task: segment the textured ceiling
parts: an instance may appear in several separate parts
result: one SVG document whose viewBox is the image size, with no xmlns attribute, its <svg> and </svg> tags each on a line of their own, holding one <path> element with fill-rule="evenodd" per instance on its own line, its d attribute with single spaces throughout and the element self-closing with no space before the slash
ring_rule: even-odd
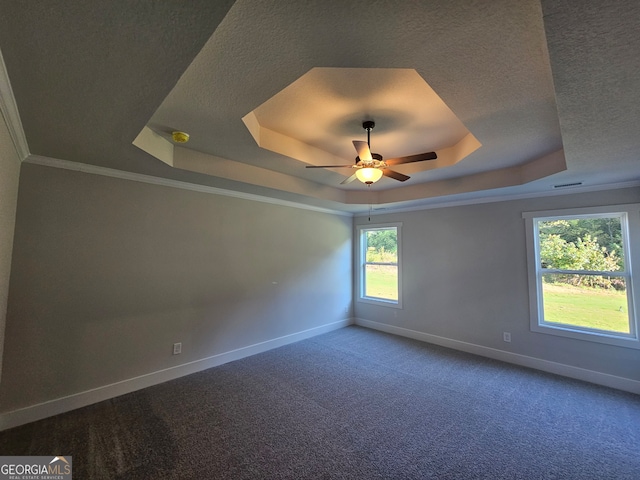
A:
<svg viewBox="0 0 640 480">
<path fill-rule="evenodd" d="M 407 2 L 387 1 L 205 1 L 77 2 L 0 0 L 0 45 L 31 154 L 39 155 L 356 212 L 371 200 L 380 205 L 402 206 L 507 195 L 547 193 L 557 184 L 581 182 L 588 187 L 639 180 L 637 119 L 640 78 L 640 38 L 636 26 L 640 1 L 497 0 L 490 2 L 468 0 Z M 454 165 L 410 170 L 411 180 L 397 185 L 390 181 L 372 186 L 373 196 L 362 186 L 340 187 L 346 172 L 305 169 L 299 156 L 276 153 L 258 145 L 242 119 L 316 68 L 361 72 L 365 69 L 412 70 L 427 84 L 482 146 Z M 416 139 L 414 124 L 419 104 L 381 102 L 385 85 L 345 79 L 339 92 L 323 90 L 325 83 L 303 101 L 305 109 L 314 111 L 289 124 L 278 117 L 284 107 L 265 117 L 276 133 L 292 135 L 304 143 L 352 161 L 345 139 L 364 139 L 361 120 L 376 120 L 372 143 L 378 135 L 386 157 L 442 148 L 437 142 L 451 132 L 434 130 Z M 188 131 L 192 140 L 184 147 L 175 147 L 171 162 L 163 162 L 131 144 L 141 132 L 151 132 L 145 138 L 165 141 L 173 128 Z M 340 110 L 328 121 L 313 123 L 313 113 L 322 119 L 327 107 Z M 338 92 L 342 102 L 325 101 Z"/>
</svg>

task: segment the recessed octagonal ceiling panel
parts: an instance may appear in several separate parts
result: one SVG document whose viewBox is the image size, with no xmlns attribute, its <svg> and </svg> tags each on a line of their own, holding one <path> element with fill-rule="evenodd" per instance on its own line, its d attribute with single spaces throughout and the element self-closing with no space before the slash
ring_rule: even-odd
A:
<svg viewBox="0 0 640 480">
<path fill-rule="evenodd" d="M 361 127 L 364 120 L 373 120 L 376 125 L 371 134 L 371 149 L 385 158 L 392 158 L 434 151 L 440 153 L 437 160 L 394 167 L 403 172 L 415 172 L 454 165 L 481 145 L 444 102 L 414 69 L 346 68 L 314 68 L 245 116 L 243 120 L 257 143 L 261 147 L 299 160 L 310 165 L 337 164 L 353 164 L 356 154 L 351 140 L 367 140 L 366 131 Z M 345 169 L 335 169 L 348 177 L 353 172 Z M 391 179 L 385 185 L 396 186 Z M 354 138 L 354 134 L 359 128 L 361 133 Z"/>
</svg>

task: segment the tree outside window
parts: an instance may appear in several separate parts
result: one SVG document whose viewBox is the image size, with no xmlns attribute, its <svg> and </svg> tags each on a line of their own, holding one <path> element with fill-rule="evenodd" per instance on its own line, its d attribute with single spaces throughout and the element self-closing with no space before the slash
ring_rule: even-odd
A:
<svg viewBox="0 0 640 480">
<path fill-rule="evenodd" d="M 361 300 L 379 302 L 399 305 L 400 289 L 399 242 L 399 225 L 394 225 L 359 228 L 360 244 L 360 272 L 359 279 Z"/>
<path fill-rule="evenodd" d="M 587 339 L 590 335 L 594 340 L 618 344 L 618 339 L 625 341 L 634 340 L 637 344 L 637 335 L 629 260 L 629 212 L 624 210 L 610 213 L 600 207 L 592 209 L 577 209 L 580 213 L 569 212 L 565 214 L 549 215 L 554 212 L 541 212 L 524 215 L 528 220 L 527 228 L 530 248 L 530 288 L 532 315 L 531 328 L 535 331 Z"/>
</svg>

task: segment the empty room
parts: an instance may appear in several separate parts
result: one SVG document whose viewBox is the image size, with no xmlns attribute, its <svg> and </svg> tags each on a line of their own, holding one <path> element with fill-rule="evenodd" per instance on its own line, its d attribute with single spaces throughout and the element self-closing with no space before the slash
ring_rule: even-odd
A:
<svg viewBox="0 0 640 480">
<path fill-rule="evenodd" d="M 0 478 L 43 478 L 35 466 L 66 479 L 637 479 L 640 475 L 640 81 L 640 3 L 554 0 L 436 1 L 144 0 L 133 2 L 0 1 Z"/>
</svg>

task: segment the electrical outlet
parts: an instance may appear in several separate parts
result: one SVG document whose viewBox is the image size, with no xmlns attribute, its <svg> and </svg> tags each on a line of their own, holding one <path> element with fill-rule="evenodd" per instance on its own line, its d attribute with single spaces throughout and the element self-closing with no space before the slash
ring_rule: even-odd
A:
<svg viewBox="0 0 640 480">
<path fill-rule="evenodd" d="M 173 355 L 181 354 L 182 344 L 180 343 L 174 343 L 173 346 Z"/>
<path fill-rule="evenodd" d="M 503 338 L 504 342 L 511 342 L 511 336 L 510 332 L 503 332 Z"/>
</svg>

